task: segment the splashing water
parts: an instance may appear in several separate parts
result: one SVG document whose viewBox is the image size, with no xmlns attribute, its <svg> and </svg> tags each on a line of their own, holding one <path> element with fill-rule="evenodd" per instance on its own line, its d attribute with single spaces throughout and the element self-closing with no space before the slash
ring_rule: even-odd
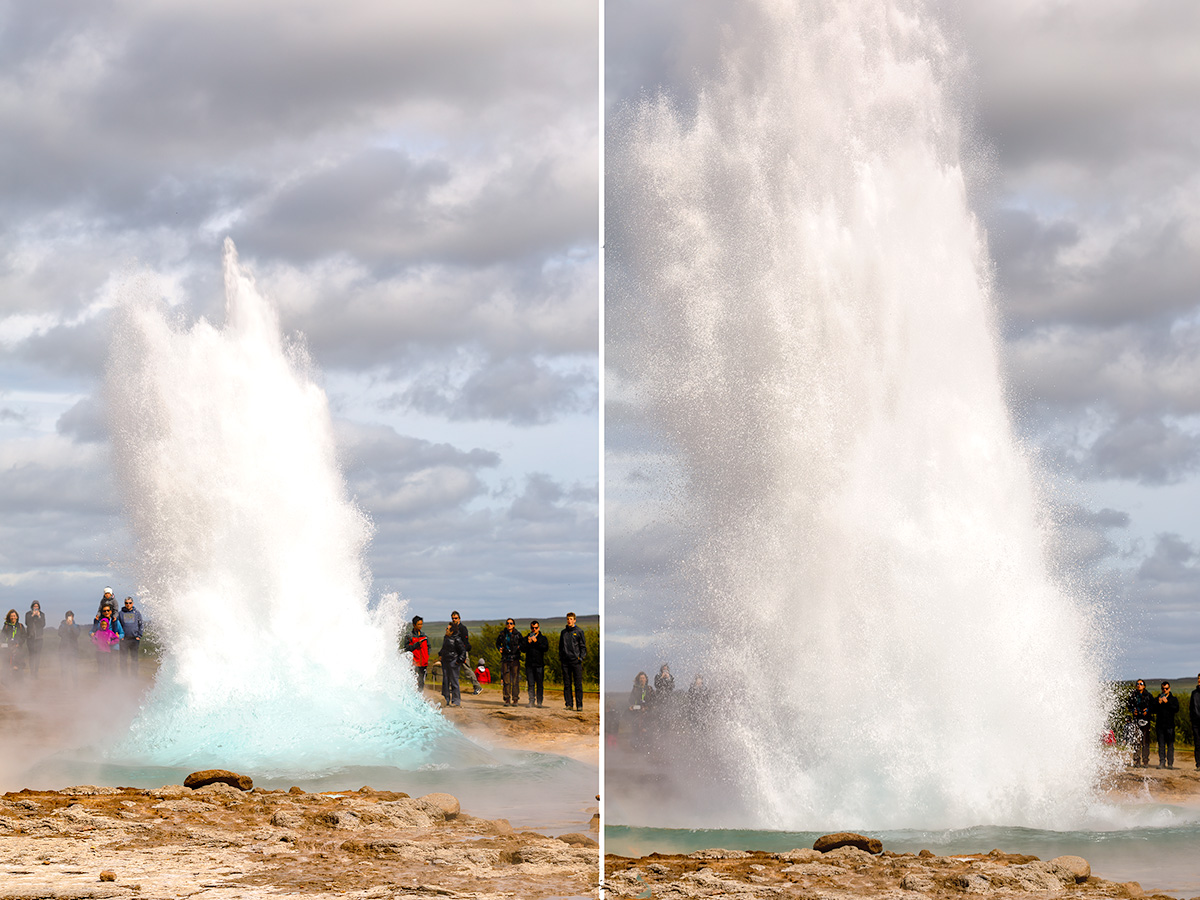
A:
<svg viewBox="0 0 1200 900">
<path fill-rule="evenodd" d="M 157 680 L 127 738 L 109 756 L 157 765 L 216 764 L 266 773 L 315 773 L 337 766 L 386 764 L 411 769 L 428 761 L 437 745 L 466 743 L 416 692 L 410 663 L 396 652 L 402 609 L 394 598 L 368 610 L 369 577 L 361 560 L 372 526 L 349 499 L 336 460 L 332 425 L 325 395 L 307 374 L 309 363 L 302 346 L 284 344 L 275 312 L 240 268 L 232 242 L 225 241 L 226 324 L 219 330 L 202 319 L 187 329 L 171 325 L 157 306 L 131 297 L 120 310 L 105 384 L 118 474 L 136 539 L 141 602 L 168 651 Z"/>
<path fill-rule="evenodd" d="M 610 361 L 651 439 L 666 449 L 684 487 L 661 502 L 686 534 L 678 611 L 662 636 L 680 673 L 702 670 L 725 685 L 701 743 L 682 761 L 678 803 L 622 807 L 643 824 L 787 829 L 941 827 L 1001 824 L 1053 827 L 1088 807 L 1101 766 L 1100 740 L 1105 714 L 1097 657 L 1098 627 L 1085 606 L 1055 582 L 1043 557 L 1044 521 L 1028 463 L 1015 442 L 1000 382 L 984 237 L 968 208 L 957 120 L 947 92 L 953 61 L 943 40 L 912 3 L 863 0 L 830 3 L 762 1 L 740 5 L 723 47 L 722 67 L 686 114 L 666 98 L 644 101 L 618 119 L 609 160 Z"/>
</svg>

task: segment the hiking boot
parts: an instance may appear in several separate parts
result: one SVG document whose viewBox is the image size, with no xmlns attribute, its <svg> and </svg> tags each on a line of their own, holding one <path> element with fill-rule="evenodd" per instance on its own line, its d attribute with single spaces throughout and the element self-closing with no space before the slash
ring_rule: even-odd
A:
<svg viewBox="0 0 1200 900">
<path fill-rule="evenodd" d="M 476 695 L 482 693 L 482 688 L 478 686 L 476 686 L 472 692 Z"/>
</svg>

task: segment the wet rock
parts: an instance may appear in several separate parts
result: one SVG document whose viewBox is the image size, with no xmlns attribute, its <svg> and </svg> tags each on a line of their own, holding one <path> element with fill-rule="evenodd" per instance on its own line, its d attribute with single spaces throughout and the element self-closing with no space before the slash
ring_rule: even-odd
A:
<svg viewBox="0 0 1200 900">
<path fill-rule="evenodd" d="M 190 774 L 184 779 L 184 786 L 193 789 L 216 783 L 222 783 L 243 791 L 250 791 L 253 787 L 253 782 L 251 778 L 228 770 L 215 769 L 197 771 Z"/>
<path fill-rule="evenodd" d="M 116 882 L 116 873 L 110 870 L 104 870 L 99 873 L 99 880 L 102 882 Z"/>
<path fill-rule="evenodd" d="M 991 886 L 988 878 L 981 874 L 969 873 L 957 874 L 950 879 L 950 884 L 962 891 L 969 893 L 983 893 L 989 890 Z"/>
<path fill-rule="evenodd" d="M 918 854 L 919 858 L 927 859 L 931 858 L 936 855 L 927 849 L 922 849 Z"/>
<path fill-rule="evenodd" d="M 834 862 L 839 865 L 857 868 L 874 865 L 876 861 L 872 854 L 851 845 L 843 845 L 823 854 L 825 862 Z"/>
<path fill-rule="evenodd" d="M 1123 892 L 1124 896 L 1131 898 L 1140 898 L 1144 896 L 1144 892 L 1139 882 L 1133 881 L 1118 884 L 1118 886 Z"/>
<path fill-rule="evenodd" d="M 1060 856 L 1050 860 L 1051 865 L 1057 865 L 1070 872 L 1074 877 L 1075 882 L 1079 883 L 1087 881 L 1091 874 L 1090 864 L 1086 860 L 1081 857 L 1067 855 L 1069 856 Z"/>
<path fill-rule="evenodd" d="M 751 854 L 745 851 L 729 850 L 717 848 L 712 848 L 703 850 L 696 851 L 688 855 L 691 859 L 737 859 L 748 858 Z"/>
<path fill-rule="evenodd" d="M 460 813 L 461 807 L 458 799 L 451 794 L 435 792 L 425 795 L 419 799 L 433 805 L 442 810 L 446 818 L 449 819 L 456 817 Z"/>
<path fill-rule="evenodd" d="M 813 849 L 822 853 L 826 853 L 844 846 L 850 846 L 869 853 L 876 854 L 882 852 L 882 844 L 880 840 L 855 833 L 843 832 L 828 834 L 820 837 L 814 842 Z"/>
</svg>

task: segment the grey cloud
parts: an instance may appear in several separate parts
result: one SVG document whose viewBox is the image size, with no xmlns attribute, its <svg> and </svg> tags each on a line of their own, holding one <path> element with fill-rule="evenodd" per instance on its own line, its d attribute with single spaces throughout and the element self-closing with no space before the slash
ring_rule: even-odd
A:
<svg viewBox="0 0 1200 900">
<path fill-rule="evenodd" d="M 56 424 L 57 433 L 85 443 L 96 443 L 108 441 L 109 434 L 103 406 L 94 398 L 90 396 L 81 400 L 60 416 Z"/>
<path fill-rule="evenodd" d="M 444 415 L 451 420 L 500 420 L 523 426 L 544 424 L 565 413 L 588 412 L 597 408 L 598 386 L 594 374 L 585 370 L 561 372 L 528 357 L 489 361 L 457 385 L 445 378 L 421 380 L 395 398 L 394 404 L 424 412 Z"/>
<path fill-rule="evenodd" d="M 1200 469 L 1200 436 L 1161 420 L 1143 419 L 1120 423 L 1099 437 L 1090 450 L 1097 476 L 1133 480 L 1145 484 L 1167 484 L 1175 482 Z"/>
</svg>

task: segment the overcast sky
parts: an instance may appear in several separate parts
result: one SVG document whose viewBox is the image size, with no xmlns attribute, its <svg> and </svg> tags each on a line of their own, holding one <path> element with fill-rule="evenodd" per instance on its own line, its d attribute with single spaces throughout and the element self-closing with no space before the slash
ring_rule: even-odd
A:
<svg viewBox="0 0 1200 900">
<path fill-rule="evenodd" d="M 1018 0 L 947 0 L 934 10 L 970 72 L 961 92 L 970 124 L 969 168 L 975 212 L 985 226 L 995 269 L 1004 371 L 1015 422 L 1054 482 L 1061 531 L 1060 560 L 1114 615 L 1111 675 L 1180 676 L 1200 672 L 1200 463 L 1200 54 L 1200 6 L 1189 0 Z M 665 90 L 683 104 L 716 61 L 720 35 L 697 3 L 611 0 L 606 4 L 606 116 L 639 93 Z M 648 550 L 656 541 L 646 533 L 629 542 L 609 533 L 609 672 L 623 686 L 630 671 L 658 664 L 621 639 L 644 613 L 621 602 L 663 588 L 646 574 L 667 564 Z M 610 445 L 618 459 L 628 438 L 617 408 L 607 422 Z M 611 485 L 610 514 L 618 507 L 621 485 Z"/>
<path fill-rule="evenodd" d="M 149 269 L 169 285 L 166 297 L 184 320 L 222 320 L 221 241 L 230 236 L 262 291 L 278 304 L 285 333 L 303 333 L 330 398 L 349 489 L 377 526 L 368 561 L 378 591 L 397 590 L 429 618 L 460 608 L 465 617 L 598 612 L 598 395 L 599 19 L 596 4 L 538 0 L 430 4 L 362 2 L 52 0 L 39 4 L 0 3 L 0 414 L 0 606 L 26 610 L 39 599 L 54 625 L 68 607 L 89 615 L 105 583 L 122 595 L 138 588 L 110 564 L 128 553 L 129 540 L 110 466 L 107 424 L 98 393 L 108 348 L 111 310 L 130 274 Z"/>
</svg>

